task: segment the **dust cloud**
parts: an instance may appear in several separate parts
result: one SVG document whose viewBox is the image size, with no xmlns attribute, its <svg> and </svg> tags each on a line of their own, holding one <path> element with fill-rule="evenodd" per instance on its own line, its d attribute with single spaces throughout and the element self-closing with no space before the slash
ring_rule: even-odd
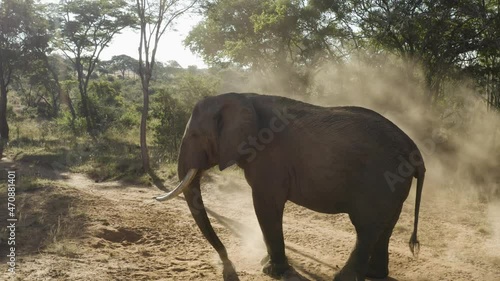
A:
<svg viewBox="0 0 500 281">
<path fill-rule="evenodd" d="M 476 224 L 479 233 L 485 234 L 483 247 L 494 256 L 500 252 L 500 114 L 493 110 L 488 110 L 487 105 L 479 92 L 467 78 L 457 79 L 448 79 L 443 82 L 437 100 L 433 102 L 425 86 L 425 76 L 421 68 L 416 64 L 406 64 L 393 57 L 379 58 L 378 63 L 370 63 L 361 58 L 354 58 L 348 63 L 337 64 L 327 63 L 316 69 L 306 72 L 308 85 L 302 94 L 297 94 L 289 90 L 292 78 L 286 79 L 281 75 L 259 74 L 251 75 L 242 83 L 236 83 L 227 87 L 224 91 L 256 92 L 263 94 L 286 96 L 323 106 L 355 105 L 370 108 L 385 116 L 405 131 L 417 144 L 423 154 L 427 170 L 424 192 L 424 205 L 422 209 L 425 217 L 426 207 L 435 209 L 428 216 L 449 216 L 451 223 L 464 224 Z M 446 247 L 446 251 L 465 251 L 463 245 L 451 244 Z M 468 243 L 466 238 L 456 239 L 457 243 Z M 251 235 L 246 241 L 253 241 L 256 235 Z"/>
<path fill-rule="evenodd" d="M 388 59 L 391 63 L 382 67 L 359 62 L 335 67 L 326 65 L 314 78 L 312 86 L 319 90 L 309 98 L 312 103 L 331 106 L 340 105 L 357 105 L 370 108 L 380 113 L 401 127 L 418 145 L 426 161 L 428 172 L 426 186 L 452 186 L 458 190 L 471 188 L 477 192 L 477 199 L 489 201 L 499 197 L 500 173 L 500 142 L 497 136 L 500 123 L 500 115 L 496 112 L 487 110 L 487 106 L 466 80 L 457 82 L 445 82 L 442 87 L 443 97 L 433 104 L 425 91 L 423 76 L 415 66 L 411 67 L 396 61 Z"/>
<path fill-rule="evenodd" d="M 417 64 L 408 65 L 393 57 L 380 57 L 377 64 L 365 62 L 362 58 L 348 63 L 338 64 L 326 63 L 314 70 L 308 72 L 308 88 L 302 93 L 289 91 L 292 78 L 284 79 L 283 74 L 277 75 L 262 73 L 251 75 L 242 83 L 236 83 L 222 90 L 225 91 L 253 92 L 290 97 L 322 106 L 333 106 L 354 105 L 370 108 L 385 116 L 404 130 L 417 144 L 424 155 L 428 172 L 426 186 L 453 186 L 457 189 L 474 188 L 477 199 L 489 201 L 500 197 L 500 113 L 488 109 L 485 102 L 467 79 L 443 82 L 438 100 L 434 104 L 426 91 L 423 72 Z"/>
<path fill-rule="evenodd" d="M 466 79 L 459 81 L 447 81 L 443 83 L 439 100 L 432 104 L 425 90 L 422 72 L 416 67 L 406 65 L 395 59 L 387 59 L 388 63 L 382 67 L 359 62 L 340 66 L 324 65 L 324 71 L 319 71 L 312 82 L 317 94 L 308 99 L 313 103 L 327 106 L 346 105 L 358 105 L 373 109 L 388 118 L 404 130 L 418 145 L 426 162 L 427 171 L 424 192 L 424 199 L 437 204 L 452 213 L 467 213 L 471 209 L 480 209 L 476 214 L 484 217 L 458 218 L 458 222 L 477 221 L 479 228 L 485 227 L 490 237 L 486 243 L 488 249 L 500 249 L 500 153 L 500 115 L 495 110 L 488 110 L 486 103 Z M 500 251 L 495 251 L 497 256 Z"/>
<path fill-rule="evenodd" d="M 241 171 L 236 167 L 232 167 L 223 172 L 218 172 L 218 168 L 213 169 L 209 180 L 204 180 L 203 188 L 207 189 L 203 196 L 213 196 L 215 204 L 207 207 L 212 210 L 212 215 L 217 223 L 222 225 L 223 228 L 239 239 L 239 251 L 246 253 L 237 261 L 232 261 L 241 264 L 246 264 L 250 265 L 263 258 L 266 253 L 266 249 L 261 231 L 254 211 L 251 190 L 244 178 Z M 217 259 L 219 257 L 213 256 Z"/>
</svg>

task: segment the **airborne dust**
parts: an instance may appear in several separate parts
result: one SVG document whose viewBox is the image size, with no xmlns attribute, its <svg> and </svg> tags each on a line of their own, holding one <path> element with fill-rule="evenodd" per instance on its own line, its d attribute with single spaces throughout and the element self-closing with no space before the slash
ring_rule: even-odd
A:
<svg viewBox="0 0 500 281">
<path fill-rule="evenodd" d="M 414 280 L 433 280 L 451 278 L 455 280 L 472 280 L 485 277 L 474 266 L 480 265 L 495 276 L 500 276 L 500 115 L 493 110 L 489 110 L 479 91 L 466 79 L 445 80 L 434 103 L 426 90 L 424 75 L 417 65 L 408 65 L 393 57 L 386 57 L 377 64 L 366 63 L 362 59 L 343 64 L 326 64 L 308 73 L 309 87 L 302 93 L 293 93 L 290 78 L 265 74 L 250 75 L 248 79 L 222 86 L 222 92 L 234 91 L 286 96 L 323 106 L 357 105 L 372 109 L 382 114 L 403 129 L 418 144 L 426 163 L 427 172 L 424 186 L 419 233 L 422 246 L 419 269 L 412 273 L 396 273 L 397 276 Z M 305 247 L 312 245 L 310 254 L 319 259 L 323 256 L 319 250 L 314 251 L 314 245 L 332 249 L 334 243 L 348 243 L 340 256 L 330 261 L 338 267 L 343 265 L 354 242 L 354 238 L 341 239 L 336 237 L 355 233 L 345 216 L 341 215 L 337 218 L 311 212 L 300 207 L 287 205 L 284 226 L 287 246 L 292 241 Z M 395 229 L 390 247 L 392 268 L 414 262 L 406 245 L 412 230 L 415 182 L 399 222 Z M 265 247 L 253 212 L 247 212 L 229 225 L 235 228 L 242 240 L 239 250 L 245 251 L 245 263 L 262 257 L 265 252 Z M 218 191 L 231 192 L 231 200 L 220 204 L 235 204 L 237 208 L 252 209 L 251 197 L 243 177 L 239 184 L 234 182 L 234 174 L 220 174 L 221 181 L 226 183 Z M 314 220 L 329 221 L 324 227 L 332 229 L 324 235 L 331 236 L 323 245 L 312 236 L 296 240 L 295 227 L 306 235 L 308 227 L 317 228 L 317 223 L 313 226 L 301 225 L 296 215 Z M 339 252 L 326 251 L 324 255 L 339 255 Z M 325 268 L 326 272 L 334 272 L 339 268 Z M 287 248 L 288 255 L 294 256 L 294 251 Z M 297 264 L 304 265 L 300 258 L 295 258 Z M 296 225 L 287 228 L 287 223 Z M 221 194 L 218 199 L 226 197 Z"/>
</svg>

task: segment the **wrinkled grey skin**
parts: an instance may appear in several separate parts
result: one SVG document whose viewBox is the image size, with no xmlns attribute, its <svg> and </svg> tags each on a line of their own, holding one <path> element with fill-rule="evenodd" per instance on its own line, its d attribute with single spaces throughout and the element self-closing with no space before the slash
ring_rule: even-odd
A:
<svg viewBox="0 0 500 281">
<path fill-rule="evenodd" d="M 425 170 L 422 157 L 414 142 L 394 124 L 382 116 L 368 109 L 357 107 L 320 107 L 286 98 L 253 94 L 230 93 L 203 99 L 195 106 L 181 144 L 178 166 L 179 179 L 183 179 L 189 169 L 201 169 L 195 179 L 184 192 L 187 203 L 198 226 L 206 238 L 219 254 L 224 266 L 224 279 L 238 279 L 224 247 L 211 226 L 200 194 L 200 177 L 202 171 L 217 165 L 222 170 L 235 163 L 242 168 L 252 191 L 254 208 L 267 246 L 268 258 L 263 259 L 264 265 L 263 272 L 275 278 L 282 276 L 290 267 L 286 259 L 282 225 L 282 219 L 285 202 L 289 200 L 297 204 L 318 212 L 332 214 L 347 213 L 356 229 L 357 239 L 354 249 L 344 267 L 335 275 L 334 280 L 362 280 L 366 277 L 385 278 L 388 274 L 388 246 L 390 237 L 409 192 L 413 177 L 417 178 L 417 196 L 414 231 L 410 241 L 411 250 L 418 245 L 416 233 L 418 220 L 418 211 Z M 261 132 L 272 127 L 276 131 L 271 141 L 266 137 L 266 144 L 260 143 L 252 154 L 248 137 L 256 137 Z M 401 169 L 401 163 L 418 163 L 408 169 Z M 397 178 L 386 179 L 387 171 Z"/>
</svg>

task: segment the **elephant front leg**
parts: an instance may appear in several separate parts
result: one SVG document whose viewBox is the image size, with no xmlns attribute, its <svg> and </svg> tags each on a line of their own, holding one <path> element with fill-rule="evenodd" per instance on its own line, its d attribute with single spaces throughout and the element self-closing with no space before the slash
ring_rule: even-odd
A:
<svg viewBox="0 0 500 281">
<path fill-rule="evenodd" d="M 279 200 L 268 194 L 259 193 L 254 191 L 253 194 L 253 200 L 255 211 L 264 237 L 269 259 L 264 258 L 263 260 L 265 263 L 263 269 L 264 273 L 274 278 L 280 278 L 290 267 L 288 261 L 285 255 L 285 247 L 282 226 L 283 212 L 286 199 Z"/>
</svg>

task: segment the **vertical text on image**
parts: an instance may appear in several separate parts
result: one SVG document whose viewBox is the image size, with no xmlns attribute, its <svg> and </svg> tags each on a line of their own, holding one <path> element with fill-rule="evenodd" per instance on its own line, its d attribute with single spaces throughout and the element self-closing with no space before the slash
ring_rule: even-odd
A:
<svg viewBox="0 0 500 281">
<path fill-rule="evenodd" d="M 7 184 L 7 210 L 8 214 L 7 219 L 7 227 L 8 239 L 7 243 L 9 247 L 7 257 L 8 271 L 11 273 L 15 273 L 16 267 L 16 225 L 17 221 L 16 214 L 16 171 L 8 171 Z"/>
</svg>

